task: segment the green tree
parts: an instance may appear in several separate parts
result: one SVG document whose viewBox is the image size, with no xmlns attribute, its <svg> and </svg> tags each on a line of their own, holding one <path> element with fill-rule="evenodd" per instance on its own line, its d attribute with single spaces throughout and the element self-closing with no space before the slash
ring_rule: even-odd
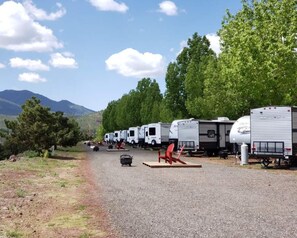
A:
<svg viewBox="0 0 297 238">
<path fill-rule="evenodd" d="M 224 86 L 225 95 L 224 100 L 232 109 L 231 116 L 237 117 L 244 114 L 249 113 L 250 108 L 271 105 L 284 105 L 297 103 L 296 89 L 297 67 L 297 57 L 296 53 L 297 43 L 297 4 L 296 0 L 270 0 L 250 1 L 244 0 L 242 9 L 235 16 L 228 12 L 223 22 L 222 28 L 219 33 L 222 43 L 222 52 L 220 56 L 220 81 Z"/>
<path fill-rule="evenodd" d="M 185 101 L 186 100 L 184 86 L 184 78 L 181 74 L 180 71 L 181 71 L 179 66 L 177 62 L 173 62 L 168 65 L 165 79 L 166 83 L 166 90 L 164 94 L 164 102 L 162 106 L 164 106 L 162 112 L 166 112 L 166 114 L 163 113 L 163 118 L 165 117 L 170 118 L 173 120 L 176 118 L 182 118 L 188 114 L 186 110 Z"/>
<path fill-rule="evenodd" d="M 142 101 L 141 104 L 140 114 L 141 122 L 142 125 L 154 122 L 158 122 L 160 119 L 160 104 L 162 101 L 162 94 L 161 94 L 159 86 L 156 80 L 152 80 L 149 78 L 145 78 L 140 81 L 139 81 L 137 86 L 137 90 Z"/>
<path fill-rule="evenodd" d="M 65 147 L 74 146 L 81 140 L 82 136 L 79 125 L 78 124 L 74 119 L 70 119 L 67 117 L 63 116 L 63 112 L 55 112 L 57 113 L 53 113 L 55 123 L 54 126 L 55 144 L 55 145 L 59 145 Z"/>
<path fill-rule="evenodd" d="M 189 63 L 187 69 L 185 80 L 185 90 L 187 95 L 186 102 L 186 107 L 190 115 L 199 118 L 205 118 L 206 114 L 208 113 L 205 107 L 205 97 L 204 93 L 205 87 L 205 81 L 207 77 L 207 70 L 209 62 L 216 60 L 216 56 L 214 52 L 210 48 L 210 44 L 206 36 L 201 37 L 196 32 L 192 38 L 188 40 L 188 47 Z"/>
<path fill-rule="evenodd" d="M 80 137 L 79 128 L 77 123 L 63 116 L 63 113 L 51 113 L 50 108 L 41 106 L 39 102 L 41 101 L 34 97 L 31 99 L 26 101 L 22 107 L 23 111 L 17 118 L 15 121 L 4 121 L 9 131 L 5 141 L 5 147 L 15 154 L 28 150 L 40 152 L 48 150 L 51 146 L 55 145 L 70 146 L 74 145 L 79 141 Z"/>
</svg>

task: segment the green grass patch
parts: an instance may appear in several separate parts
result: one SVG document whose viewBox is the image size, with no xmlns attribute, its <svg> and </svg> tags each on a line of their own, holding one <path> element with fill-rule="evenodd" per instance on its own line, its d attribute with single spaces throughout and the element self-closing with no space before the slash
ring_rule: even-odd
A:
<svg viewBox="0 0 297 238">
<path fill-rule="evenodd" d="M 20 198 L 24 198 L 26 195 L 26 191 L 22 189 L 17 189 L 16 191 L 16 195 Z"/>
<path fill-rule="evenodd" d="M 87 228 L 87 222 L 88 218 L 78 214 L 68 214 L 66 215 L 60 216 L 52 219 L 48 224 L 48 226 L 52 227 L 69 228 L 78 228 L 83 229 Z"/>
<path fill-rule="evenodd" d="M 19 238 L 23 237 L 23 234 L 20 232 L 15 230 L 13 231 L 8 231 L 6 232 L 6 236 L 10 238 Z"/>
</svg>

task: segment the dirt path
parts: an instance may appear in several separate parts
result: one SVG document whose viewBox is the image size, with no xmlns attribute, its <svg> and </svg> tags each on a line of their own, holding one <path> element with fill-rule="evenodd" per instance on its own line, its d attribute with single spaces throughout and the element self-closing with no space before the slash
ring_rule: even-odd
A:
<svg viewBox="0 0 297 238">
<path fill-rule="evenodd" d="M 111 229 L 104 213 L 99 203 L 98 196 L 99 192 L 96 188 L 90 176 L 88 162 L 84 153 L 71 152 L 71 153 L 60 151 L 56 157 L 51 159 L 32 158 L 30 159 L 22 158 L 16 162 L 0 161 L 0 237 L 33 237 L 66 238 L 79 237 L 83 238 L 90 237 L 103 237 L 114 238 L 115 234 Z"/>
</svg>

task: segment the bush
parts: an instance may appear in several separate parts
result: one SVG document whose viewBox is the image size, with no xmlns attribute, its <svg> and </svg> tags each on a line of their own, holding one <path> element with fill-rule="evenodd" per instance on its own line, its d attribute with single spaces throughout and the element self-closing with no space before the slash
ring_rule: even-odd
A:
<svg viewBox="0 0 297 238">
<path fill-rule="evenodd" d="M 25 157 L 27 157 L 31 158 L 38 157 L 40 156 L 40 153 L 36 151 L 30 150 L 28 150 L 22 153 Z"/>
</svg>

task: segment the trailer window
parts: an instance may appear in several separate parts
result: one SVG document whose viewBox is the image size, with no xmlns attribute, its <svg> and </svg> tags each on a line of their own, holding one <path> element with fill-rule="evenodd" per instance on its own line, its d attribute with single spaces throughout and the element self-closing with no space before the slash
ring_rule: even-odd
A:
<svg viewBox="0 0 297 238">
<path fill-rule="evenodd" d="M 129 134 L 131 137 L 134 136 L 134 131 L 132 130 L 130 130 Z"/>
<path fill-rule="evenodd" d="M 115 133 L 115 137 L 118 137 L 118 133 Z"/>
<path fill-rule="evenodd" d="M 209 130 L 208 129 L 207 134 L 209 138 L 214 138 L 215 136 L 215 130 Z"/>
<path fill-rule="evenodd" d="M 156 135 L 156 128 L 149 128 L 149 135 Z"/>
</svg>

